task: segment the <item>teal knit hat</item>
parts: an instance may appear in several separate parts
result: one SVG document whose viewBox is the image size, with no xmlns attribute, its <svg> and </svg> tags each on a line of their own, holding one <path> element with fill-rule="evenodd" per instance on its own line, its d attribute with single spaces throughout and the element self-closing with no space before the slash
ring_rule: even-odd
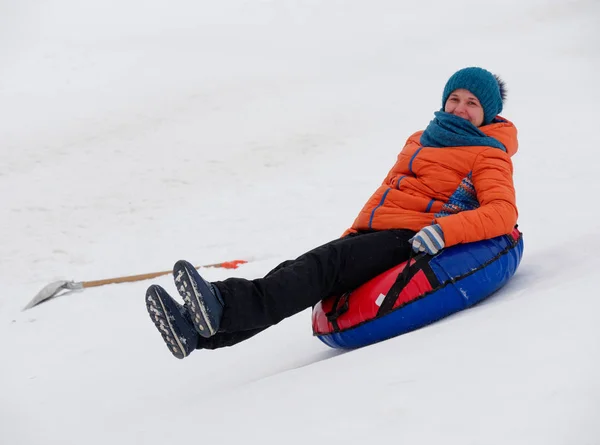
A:
<svg viewBox="0 0 600 445">
<path fill-rule="evenodd" d="M 506 93 L 505 84 L 499 77 L 482 68 L 476 67 L 470 67 L 459 70 L 451 76 L 444 88 L 442 100 L 442 111 L 444 108 L 447 100 L 451 93 L 458 89 L 466 89 L 476 96 L 483 108 L 484 112 L 484 116 L 483 125 L 488 125 L 502 111 Z"/>
</svg>

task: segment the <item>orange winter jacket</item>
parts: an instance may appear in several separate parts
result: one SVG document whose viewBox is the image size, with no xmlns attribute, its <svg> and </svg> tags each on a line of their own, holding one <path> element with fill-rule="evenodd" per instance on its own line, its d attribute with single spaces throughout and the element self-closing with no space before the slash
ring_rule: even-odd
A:
<svg viewBox="0 0 600 445">
<path fill-rule="evenodd" d="M 505 146 L 507 151 L 487 146 L 471 146 L 438 148 L 424 147 L 420 144 L 421 131 L 412 135 L 398 156 L 397 161 L 381 185 L 364 206 L 352 226 L 343 235 L 362 230 L 408 229 L 418 231 L 426 226 L 437 223 L 442 227 L 446 247 L 461 243 L 469 243 L 510 233 L 516 223 L 518 214 L 516 206 L 511 157 L 517 152 L 518 146 L 516 126 L 501 117 L 502 122 L 489 124 L 478 128 L 486 135 L 497 139 Z"/>
</svg>

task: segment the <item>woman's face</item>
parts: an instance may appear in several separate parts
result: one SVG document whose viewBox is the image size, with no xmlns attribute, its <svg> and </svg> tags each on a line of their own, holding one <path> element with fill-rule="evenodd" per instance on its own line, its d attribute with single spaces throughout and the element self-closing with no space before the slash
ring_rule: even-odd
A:
<svg viewBox="0 0 600 445">
<path fill-rule="evenodd" d="M 461 117 L 468 120 L 477 127 L 482 125 L 484 118 L 484 111 L 478 99 L 466 89 L 457 89 L 451 93 L 446 102 L 444 109 L 445 112 Z"/>
</svg>

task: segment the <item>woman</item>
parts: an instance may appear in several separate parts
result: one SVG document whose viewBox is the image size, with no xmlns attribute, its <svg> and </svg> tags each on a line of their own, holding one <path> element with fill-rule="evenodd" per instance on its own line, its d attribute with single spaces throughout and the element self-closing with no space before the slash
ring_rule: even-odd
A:
<svg viewBox="0 0 600 445">
<path fill-rule="evenodd" d="M 365 205 L 351 227 L 341 237 L 280 265 L 263 278 L 252 280 L 233 278 L 213 283 L 207 283 L 187 261 L 176 262 L 173 272 L 177 289 L 185 303 L 182 307 L 160 286 L 151 285 L 146 294 L 146 303 L 150 316 L 174 356 L 184 358 L 195 349 L 213 349 L 238 343 L 329 296 L 343 294 L 408 259 L 412 251 L 435 255 L 444 247 L 487 239 L 510 233 L 517 220 L 511 156 L 517 152 L 517 131 L 513 124 L 498 115 L 502 111 L 505 94 L 505 84 L 496 76 L 482 68 L 472 67 L 460 70 L 450 77 L 443 91 L 442 106 L 426 129 L 411 136 L 382 184 Z"/>
</svg>

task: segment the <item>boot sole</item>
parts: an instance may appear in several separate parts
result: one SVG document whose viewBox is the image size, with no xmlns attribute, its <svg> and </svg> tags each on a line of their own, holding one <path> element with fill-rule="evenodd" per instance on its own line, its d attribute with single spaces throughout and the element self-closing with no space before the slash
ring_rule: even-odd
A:
<svg viewBox="0 0 600 445">
<path fill-rule="evenodd" d="M 174 317 L 168 308 L 169 304 L 165 304 L 165 300 L 171 298 L 161 286 L 153 285 L 148 288 L 146 295 L 146 307 L 150 316 L 156 327 L 162 336 L 165 343 L 170 351 L 176 358 L 181 359 L 185 358 L 189 354 L 186 350 L 182 340 L 182 337 L 173 324 Z"/>
<path fill-rule="evenodd" d="M 200 284 L 192 278 L 191 268 L 196 272 L 192 265 L 184 261 L 179 261 L 175 264 L 173 273 L 177 290 L 183 299 L 186 307 L 190 311 L 193 325 L 201 337 L 208 338 L 214 335 L 217 331 L 211 321 L 204 300 L 203 293 L 213 293 L 206 285 L 202 279 Z"/>
</svg>

